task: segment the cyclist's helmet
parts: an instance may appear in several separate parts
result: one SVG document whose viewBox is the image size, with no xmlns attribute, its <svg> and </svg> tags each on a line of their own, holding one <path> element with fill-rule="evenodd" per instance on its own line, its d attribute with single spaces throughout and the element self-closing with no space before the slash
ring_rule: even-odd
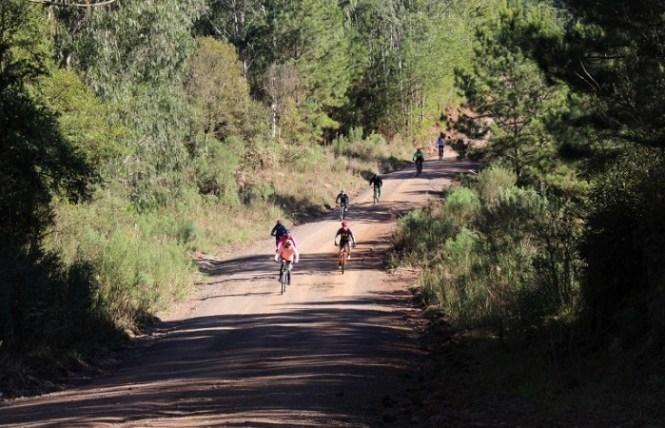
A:
<svg viewBox="0 0 665 428">
<path fill-rule="evenodd" d="M 345 221 L 342 221 L 341 224 L 342 227 L 346 228 L 348 225 L 349 224 Z"/>
<path fill-rule="evenodd" d="M 284 243 L 284 246 L 288 248 L 289 247 L 292 245 L 292 241 L 287 239 Z"/>
<path fill-rule="evenodd" d="M 280 225 L 281 224 L 282 224 L 280 219 L 277 219 L 276 222 L 276 224 Z"/>
</svg>

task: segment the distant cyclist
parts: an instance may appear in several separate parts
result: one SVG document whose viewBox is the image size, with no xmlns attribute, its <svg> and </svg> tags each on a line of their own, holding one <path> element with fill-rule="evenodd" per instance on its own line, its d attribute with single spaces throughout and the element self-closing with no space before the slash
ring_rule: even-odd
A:
<svg viewBox="0 0 665 428">
<path fill-rule="evenodd" d="M 336 203 L 340 208 L 340 219 L 344 218 L 348 209 L 349 201 L 349 197 L 347 193 L 342 189 L 336 198 Z"/>
<path fill-rule="evenodd" d="M 288 235 L 288 229 L 282 224 L 281 220 L 278 219 L 275 225 L 271 231 L 271 236 L 274 236 L 276 239 L 275 244 L 276 250 L 282 238 Z"/>
<path fill-rule="evenodd" d="M 425 158 L 423 151 L 419 148 L 418 148 L 413 157 L 413 161 L 415 162 L 416 166 L 416 175 L 420 175 L 422 173 L 423 165 Z"/>
<path fill-rule="evenodd" d="M 374 195 L 373 196 L 373 200 L 375 204 L 379 201 L 381 194 L 381 190 L 383 183 L 381 177 L 376 174 L 375 173 L 369 181 L 370 186 L 373 186 Z"/>
<path fill-rule="evenodd" d="M 442 131 L 436 141 L 438 150 L 438 154 L 439 160 L 443 159 L 445 148 L 446 143 L 446 139 L 445 135 Z"/>
<path fill-rule="evenodd" d="M 342 221 L 341 227 L 337 232 L 335 236 L 334 241 L 335 246 L 339 246 L 340 249 L 345 248 L 347 252 L 347 260 L 350 260 L 351 248 L 350 243 L 355 249 L 356 243 L 355 238 L 353 234 L 346 221 Z M 337 242 L 339 237 L 339 243 Z M 341 268 L 341 265 L 337 267 Z"/>
</svg>

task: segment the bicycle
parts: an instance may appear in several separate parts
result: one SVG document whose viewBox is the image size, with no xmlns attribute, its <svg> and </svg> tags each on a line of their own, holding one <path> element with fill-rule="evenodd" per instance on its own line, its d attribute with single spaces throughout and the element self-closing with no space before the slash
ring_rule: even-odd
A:
<svg viewBox="0 0 665 428">
<path fill-rule="evenodd" d="M 376 186 L 374 186 L 373 200 L 373 204 L 375 205 L 379 203 L 381 188 Z"/>
<path fill-rule="evenodd" d="M 281 294 L 284 294 L 287 286 L 290 285 L 291 275 L 291 271 L 292 263 L 283 259 L 280 265 L 279 276 L 279 281 L 281 285 Z"/>
<path fill-rule="evenodd" d="M 340 220 L 344 220 L 346 217 L 348 210 L 348 206 L 344 204 L 340 204 L 339 207 L 339 216 Z"/>
<path fill-rule="evenodd" d="M 420 176 L 422 174 L 423 168 L 423 161 L 416 161 L 416 176 Z"/>
<path fill-rule="evenodd" d="M 338 265 L 340 268 L 341 274 L 344 274 L 345 270 L 345 267 L 348 260 L 348 256 L 349 252 L 347 245 L 342 245 L 344 246 L 340 246 L 340 248 L 338 256 Z"/>
</svg>

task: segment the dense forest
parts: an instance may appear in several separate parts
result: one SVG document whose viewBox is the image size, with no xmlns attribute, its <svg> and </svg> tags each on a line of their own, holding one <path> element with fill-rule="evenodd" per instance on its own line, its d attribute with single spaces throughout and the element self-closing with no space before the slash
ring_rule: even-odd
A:
<svg viewBox="0 0 665 428">
<path fill-rule="evenodd" d="M 453 187 L 441 202 L 406 216 L 396 237 L 397 263 L 410 263 L 423 269 L 419 279 L 425 301 L 441 308 L 449 324 L 459 329 L 485 329 L 503 341 L 540 331 L 556 349 L 625 350 L 662 361 L 665 342 L 665 51 L 665 5 L 662 1 L 539 0 L 115 0 L 98 6 L 54 1 L 3 0 L 0 4 L 0 348 L 3 362 L 89 352 L 115 340 L 189 292 L 198 274 L 191 255 L 264 234 L 277 216 L 293 220 L 323 211 L 338 187 L 356 187 L 367 172 L 395 168 L 414 145 L 429 142 L 434 124 L 468 137 L 454 143 L 459 154 L 479 161 L 482 170 Z M 462 113 L 454 123 L 446 113 L 451 109 Z M 486 140 L 486 145 L 467 145 L 468 140 Z"/>
</svg>

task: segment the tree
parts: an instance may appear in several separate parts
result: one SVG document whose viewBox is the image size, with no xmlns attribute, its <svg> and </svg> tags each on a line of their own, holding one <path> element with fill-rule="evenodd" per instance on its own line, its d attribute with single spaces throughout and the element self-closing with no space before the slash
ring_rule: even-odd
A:
<svg viewBox="0 0 665 428">
<path fill-rule="evenodd" d="M 248 125 L 247 120 L 250 103 L 249 88 L 237 55 L 233 46 L 209 37 L 197 39 L 197 47 L 189 60 L 185 80 L 185 84 L 188 94 L 195 109 L 196 126 L 198 132 L 214 134 L 217 139 L 221 140 L 232 135 L 241 136 L 244 128 Z"/>
<path fill-rule="evenodd" d="M 349 65 L 349 38 L 345 32 L 342 14 L 335 0 L 316 0 L 294 1 L 289 0 L 269 1 L 264 0 L 242 1 L 223 1 L 213 6 L 209 15 L 205 17 L 203 26 L 217 37 L 224 38 L 237 46 L 252 88 L 252 92 L 271 104 L 275 104 L 274 97 L 264 91 L 272 85 L 268 82 L 275 79 L 276 67 L 291 67 L 296 71 L 303 90 L 303 97 L 295 100 L 299 112 L 304 118 L 313 135 L 320 135 L 323 129 L 336 128 L 339 124 L 331 118 L 332 110 L 344 106 L 350 82 Z M 277 118 L 280 112 L 274 111 Z"/>
<path fill-rule="evenodd" d="M 86 184 L 90 174 L 89 168 L 78 153 L 61 134 L 54 113 L 38 98 L 32 95 L 28 87 L 47 71 L 47 45 L 44 39 L 43 21 L 38 7 L 16 0 L 11 0 L 0 5 L 0 69 L 0 127 L 3 131 L 0 161 L 0 208 L 2 245 L 9 245 L 15 248 L 38 244 L 42 232 L 51 219 L 50 200 L 54 193 L 62 191 L 75 198 L 86 194 Z"/>
<path fill-rule="evenodd" d="M 549 132 L 548 125 L 556 120 L 567 108 L 566 91 L 564 86 L 547 82 L 544 75 L 535 62 L 526 56 L 519 44 L 509 41 L 524 33 L 515 29 L 529 28 L 531 6 L 513 7 L 505 10 L 494 20 L 489 21 L 486 27 L 479 29 L 475 63 L 471 72 L 458 70 L 458 84 L 467 100 L 480 116 L 490 118 L 484 131 L 494 130 L 490 142 L 490 154 L 504 160 L 510 165 L 522 184 L 554 169 L 557 150 L 554 137 Z"/>
<path fill-rule="evenodd" d="M 665 46 L 662 41 L 665 36 L 665 4 L 658 0 L 648 0 L 628 2 L 617 0 L 606 1 L 594 0 L 569 0 L 564 2 L 572 16 L 567 35 L 567 44 L 547 63 L 552 73 L 565 79 L 575 88 L 595 96 L 597 101 L 586 122 L 595 126 L 609 136 L 647 146 L 665 148 L 665 73 Z"/>
<path fill-rule="evenodd" d="M 49 319 L 56 324 L 61 306 L 54 301 L 49 302 L 48 316 L 41 317 L 43 305 L 50 297 L 66 295 L 67 286 L 58 258 L 44 253 L 41 245 L 44 232 L 53 221 L 52 200 L 56 194 L 75 200 L 86 197 L 92 172 L 83 157 L 61 133 L 55 114 L 36 93 L 35 86 L 48 70 L 48 46 L 44 23 L 40 8 L 20 0 L 8 0 L 0 3 L 0 127 L 2 131 L 0 142 L 0 344 L 11 349 L 27 342 L 43 340 L 53 330 L 46 330 L 40 321 Z"/>
</svg>

